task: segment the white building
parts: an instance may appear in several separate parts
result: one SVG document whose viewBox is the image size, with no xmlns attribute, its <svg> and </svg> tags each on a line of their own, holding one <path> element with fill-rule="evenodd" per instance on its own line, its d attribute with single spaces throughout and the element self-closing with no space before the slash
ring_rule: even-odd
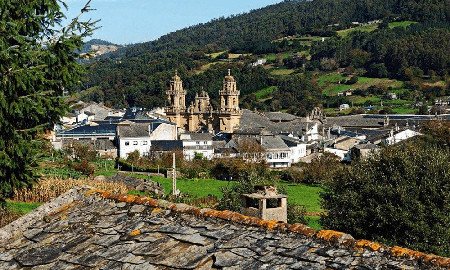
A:
<svg viewBox="0 0 450 270">
<path fill-rule="evenodd" d="M 385 143 L 388 145 L 392 145 L 400 142 L 407 139 L 420 135 L 422 135 L 421 133 L 414 131 L 410 129 L 405 129 L 405 130 L 395 133 L 394 130 L 391 130 L 390 136 L 386 138 Z"/>
<path fill-rule="evenodd" d="M 149 123 L 134 123 L 129 121 L 125 121 L 117 124 L 116 135 L 116 139 L 118 143 L 118 156 L 121 158 L 127 158 L 129 154 L 135 151 L 139 152 L 142 157 L 149 154 L 151 147 L 151 140 L 176 140 L 177 136 L 177 130 L 176 125 L 159 121 L 153 121 Z"/>
<path fill-rule="evenodd" d="M 307 156 L 307 144 L 302 141 L 299 139 L 292 136 L 287 136 L 281 135 L 280 137 L 289 148 L 290 150 L 291 163 L 296 163 L 300 162 L 302 158 Z"/>
<path fill-rule="evenodd" d="M 350 105 L 348 104 L 341 104 L 339 108 L 340 111 L 346 110 L 350 108 Z"/>
<path fill-rule="evenodd" d="M 265 151 L 266 158 L 266 162 L 270 167 L 275 168 L 283 168 L 290 167 L 292 163 L 291 154 L 291 150 L 284 142 L 279 136 L 261 136 L 261 145 Z"/>
<path fill-rule="evenodd" d="M 214 157 L 214 151 L 212 135 L 208 133 L 185 133 L 180 135 L 180 139 L 183 145 L 183 155 L 186 160 L 193 160 L 197 154 L 207 159 L 210 160 Z"/>
</svg>

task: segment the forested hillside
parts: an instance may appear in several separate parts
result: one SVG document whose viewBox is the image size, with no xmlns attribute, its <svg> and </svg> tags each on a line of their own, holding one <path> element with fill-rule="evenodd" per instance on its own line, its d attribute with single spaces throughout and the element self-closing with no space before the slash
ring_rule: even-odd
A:
<svg viewBox="0 0 450 270">
<path fill-rule="evenodd" d="M 89 71 L 81 90 L 80 98 L 104 102 L 113 107 L 135 106 L 150 107 L 165 105 L 164 89 L 174 69 L 178 69 L 188 90 L 188 98 L 192 99 L 196 92 L 205 89 L 214 100 L 221 85 L 222 78 L 227 68 L 232 68 L 242 91 L 242 107 L 270 110 L 284 110 L 303 115 L 306 110 L 315 105 L 332 106 L 346 101 L 332 96 L 344 88 L 327 90 L 331 82 L 321 77 L 345 67 L 348 73 L 339 76 L 355 77 L 362 76 L 408 81 L 413 77 L 433 75 L 435 80 L 442 82 L 444 94 L 449 70 L 450 3 L 445 0 L 316 0 L 312 1 L 288 1 L 236 16 L 218 19 L 168 34 L 155 41 L 128 46 L 89 63 Z M 264 65 L 251 65 L 260 58 L 268 60 Z M 286 95 L 293 98 L 287 102 L 282 98 Z M 362 90 L 374 85 L 365 83 Z M 364 104 L 369 100 L 361 99 L 359 103 Z"/>
</svg>

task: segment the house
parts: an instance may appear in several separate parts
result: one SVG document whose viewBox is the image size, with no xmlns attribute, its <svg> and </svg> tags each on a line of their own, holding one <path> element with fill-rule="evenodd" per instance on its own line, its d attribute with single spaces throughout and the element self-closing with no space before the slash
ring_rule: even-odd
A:
<svg viewBox="0 0 450 270">
<path fill-rule="evenodd" d="M 350 105 L 348 104 L 341 104 L 339 108 L 340 112 L 341 111 L 345 110 L 350 109 Z"/>
<path fill-rule="evenodd" d="M 387 93 L 387 98 L 391 99 L 392 100 L 396 100 L 398 98 L 396 93 L 392 92 L 388 92 L 390 93 Z"/>
<path fill-rule="evenodd" d="M 61 123 L 64 125 L 70 126 L 74 125 L 77 121 L 77 115 L 73 113 L 67 113 L 65 116 L 61 117 Z"/>
<path fill-rule="evenodd" d="M 95 116 L 93 113 L 86 111 L 85 111 L 76 115 L 76 122 L 80 124 L 85 124 L 90 122 L 94 120 Z"/>
<path fill-rule="evenodd" d="M 267 63 L 267 59 L 263 58 L 261 59 L 256 59 L 258 60 L 250 65 L 253 67 L 255 67 L 266 64 Z"/>
<path fill-rule="evenodd" d="M 371 154 L 375 153 L 381 150 L 381 147 L 377 145 L 370 143 L 365 143 L 363 144 L 359 144 L 354 146 L 351 150 L 351 158 L 352 160 L 357 159 L 364 159 L 368 158 Z"/>
<path fill-rule="evenodd" d="M 88 111 L 91 117 L 90 121 L 97 120 L 103 120 L 108 116 L 112 115 L 114 112 L 114 110 L 105 106 L 101 103 L 98 103 L 92 102 L 88 104 L 80 104 L 80 106 L 83 106 L 78 111 L 79 114 L 82 114 L 87 115 L 86 111 L 87 113 Z"/>
<path fill-rule="evenodd" d="M 331 147 L 329 146 L 325 147 L 323 151 L 334 154 L 339 157 L 342 161 L 350 161 L 351 159 L 351 152 L 350 150 L 356 145 L 361 142 L 361 140 L 356 138 L 344 136 L 335 139 Z"/>
<path fill-rule="evenodd" d="M 265 152 L 266 162 L 270 168 L 283 168 L 290 167 L 292 163 L 291 154 L 291 150 L 279 136 L 261 136 L 260 143 Z"/>
<path fill-rule="evenodd" d="M 127 158 L 130 153 L 137 151 L 139 152 L 140 156 L 145 156 L 149 154 L 151 144 L 150 137 L 149 124 L 138 124 L 127 121 L 125 121 L 118 124 L 116 131 L 116 136 L 118 144 L 118 156 L 121 158 Z"/>
<path fill-rule="evenodd" d="M 290 150 L 291 163 L 296 163 L 300 162 L 302 158 L 307 156 L 307 146 L 308 144 L 302 141 L 298 138 L 295 138 L 292 136 L 281 135 L 280 137 L 289 148 Z"/>
<path fill-rule="evenodd" d="M 185 133 L 180 135 L 180 140 L 182 141 L 184 158 L 187 160 L 193 160 L 196 156 L 200 156 L 209 160 L 213 158 L 214 153 L 213 142 L 213 138 L 212 134 L 208 133 Z"/>
<path fill-rule="evenodd" d="M 406 130 L 398 131 L 391 130 L 390 136 L 386 138 L 384 142 L 388 145 L 392 145 L 416 136 L 422 135 L 422 134 L 413 130 L 409 129 L 404 129 Z"/>
<path fill-rule="evenodd" d="M 187 205 L 149 198 L 126 195 L 121 196 L 107 192 L 101 192 L 85 187 L 73 189 L 6 226 L 0 229 L 0 269 L 73 269 L 78 268 L 101 269 L 316 269 L 383 269 L 387 268 L 410 269 L 448 269 L 449 262 L 447 258 L 397 247 L 393 248 L 365 240 L 358 240 L 347 234 L 330 230 L 316 231 L 304 225 L 270 221 L 233 212 L 203 209 Z"/>
<path fill-rule="evenodd" d="M 122 158 L 127 158 L 128 154 L 137 150 L 141 156 L 148 155 L 151 147 L 151 141 L 160 140 L 177 140 L 177 129 L 176 125 L 162 120 L 153 120 L 141 122 L 132 122 L 127 120 L 117 124 L 116 135 L 116 139 L 118 143 L 118 149 L 119 153 L 118 156 Z"/>
<path fill-rule="evenodd" d="M 178 140 L 153 140 L 152 142 L 151 140 L 150 156 L 154 157 L 158 157 L 158 158 L 166 154 L 169 154 L 183 151 L 183 146 L 182 141 Z"/>
</svg>

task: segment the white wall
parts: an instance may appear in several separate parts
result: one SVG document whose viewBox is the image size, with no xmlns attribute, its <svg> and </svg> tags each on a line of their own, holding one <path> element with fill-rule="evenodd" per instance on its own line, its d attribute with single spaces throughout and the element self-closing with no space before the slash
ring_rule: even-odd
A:
<svg viewBox="0 0 450 270">
<path fill-rule="evenodd" d="M 177 129 L 176 125 L 164 123 L 161 123 L 150 135 L 150 140 L 176 140 L 177 138 Z"/>
<path fill-rule="evenodd" d="M 127 158 L 129 154 L 137 150 L 138 150 L 141 156 L 147 155 L 150 151 L 151 144 L 150 137 L 143 137 L 139 138 L 119 138 L 119 150 L 118 148 L 120 158 Z"/>
<path fill-rule="evenodd" d="M 270 167 L 277 168 L 286 167 L 290 167 L 292 163 L 290 151 L 267 151 L 266 154 L 266 161 L 269 165 Z"/>
<path fill-rule="evenodd" d="M 401 142 L 402 141 L 416 136 L 421 135 L 421 133 L 408 129 L 407 129 L 387 138 L 386 141 L 387 144 L 390 145 Z"/>
<path fill-rule="evenodd" d="M 349 161 L 351 160 L 350 153 L 349 151 L 339 149 L 331 148 L 324 148 L 324 152 L 326 152 L 334 154 L 340 158 L 342 162 L 342 160 Z"/>
<path fill-rule="evenodd" d="M 204 156 L 203 157 L 209 160 L 213 159 L 214 153 L 213 144 L 212 140 L 203 141 L 183 140 L 183 154 L 185 159 L 187 160 L 191 160 L 194 158 L 196 153 L 200 153 Z"/>
<path fill-rule="evenodd" d="M 291 147 L 289 147 L 291 151 L 291 159 L 292 163 L 298 163 L 303 156 L 304 158 L 307 154 L 306 144 L 297 144 L 297 146 Z"/>
</svg>

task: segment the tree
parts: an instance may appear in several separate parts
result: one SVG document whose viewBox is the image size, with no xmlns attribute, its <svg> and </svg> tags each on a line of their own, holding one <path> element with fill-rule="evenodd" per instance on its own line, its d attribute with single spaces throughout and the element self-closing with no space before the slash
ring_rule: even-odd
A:
<svg viewBox="0 0 450 270">
<path fill-rule="evenodd" d="M 450 180 L 450 150 L 443 148 L 439 148 L 435 145 L 425 142 L 420 137 L 409 142 L 386 148 L 366 160 L 356 161 L 354 167 L 347 169 L 343 169 L 335 175 L 332 181 L 328 181 L 322 194 L 323 206 L 328 213 L 320 219 L 324 227 L 348 232 L 358 238 L 371 239 L 391 245 L 398 245 L 446 256 L 450 255 Z"/>
<path fill-rule="evenodd" d="M 59 4 L 65 5 L 62 1 L 54 0 L 5 0 L 0 2 L 0 132 L 0 202 L 12 194 L 13 189 L 31 185 L 35 179 L 31 168 L 35 162 L 36 149 L 34 140 L 39 132 L 53 127 L 65 110 L 62 96 L 64 89 L 72 86 L 80 80 L 82 70 L 77 62 L 78 55 L 76 50 L 81 48 L 82 38 L 91 34 L 93 27 L 93 22 L 80 22 L 77 17 L 66 27 L 62 27 L 61 23 L 64 17 Z M 89 2 L 82 11 L 89 11 Z"/>
</svg>

